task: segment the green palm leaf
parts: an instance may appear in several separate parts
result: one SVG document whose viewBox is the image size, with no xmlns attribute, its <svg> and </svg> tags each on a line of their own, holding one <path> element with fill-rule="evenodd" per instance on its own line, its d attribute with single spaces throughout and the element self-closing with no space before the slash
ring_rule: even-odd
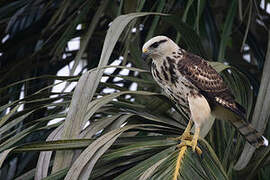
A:
<svg viewBox="0 0 270 180">
<path fill-rule="evenodd" d="M 81 0 L 75 1 L 17 1 L 0 2 L 0 33 L 1 37 L 0 54 L 0 179 L 137 179 L 173 179 L 178 162 L 179 154 L 178 142 L 172 139 L 182 134 L 189 118 L 184 109 L 180 109 L 167 98 L 153 80 L 146 63 L 141 60 L 141 47 L 146 40 L 154 36 L 162 34 L 178 41 L 179 46 L 205 58 L 222 76 L 234 94 L 237 101 L 246 108 L 248 117 L 261 132 L 265 129 L 264 135 L 269 138 L 270 131 L 267 125 L 269 114 L 267 70 L 269 56 L 267 21 L 269 14 L 259 2 L 225 1 L 212 2 L 204 1 L 108 1 Z M 201 131 L 199 145 L 203 152 L 201 157 L 187 148 L 181 162 L 178 179 L 269 179 L 269 148 L 253 149 L 244 144 L 244 140 L 234 128 L 227 122 L 212 119 Z M 79 38 L 79 49 L 70 50 L 69 43 Z M 64 66 L 67 70 L 65 76 L 57 74 Z M 63 86 L 63 90 L 57 91 L 53 90 L 59 84 Z"/>
</svg>

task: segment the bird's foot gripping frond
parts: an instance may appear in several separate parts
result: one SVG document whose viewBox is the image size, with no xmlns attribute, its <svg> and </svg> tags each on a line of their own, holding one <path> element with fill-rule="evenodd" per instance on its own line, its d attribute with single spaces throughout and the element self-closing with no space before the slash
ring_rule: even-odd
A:
<svg viewBox="0 0 270 180">
<path fill-rule="evenodd" d="M 197 145 L 197 140 L 193 139 L 192 141 L 183 140 L 178 146 L 180 150 L 183 146 L 188 146 L 192 148 L 193 152 L 197 151 L 195 152 L 199 155 L 203 154 L 202 153 L 202 151 Z"/>
<path fill-rule="evenodd" d="M 202 153 L 201 149 L 197 146 L 197 140 L 198 142 L 200 128 L 199 127 L 195 127 L 195 132 L 193 138 L 189 138 L 192 137 L 189 133 L 189 131 L 187 135 L 183 135 L 186 133 L 186 129 L 185 131 L 181 138 L 181 142 L 178 146 L 181 150 L 181 147 L 186 146 L 190 146 L 192 149 L 194 153 L 196 151 L 198 155 L 201 155 Z"/>
<path fill-rule="evenodd" d="M 198 155 L 200 155 L 202 154 L 202 150 L 197 146 L 197 143 L 199 135 L 199 128 L 195 128 L 195 133 L 193 137 L 190 133 L 190 130 L 192 125 L 192 121 L 190 121 L 187 127 L 182 135 L 183 136 L 177 137 L 179 138 L 174 138 L 174 140 L 181 140 L 181 143 L 178 145 L 177 146 L 179 149 L 179 153 L 177 158 L 175 170 L 173 178 L 173 180 L 177 180 L 178 175 L 181 168 L 182 161 L 188 147 L 191 147 L 194 153 L 196 151 Z"/>
<path fill-rule="evenodd" d="M 191 147 L 194 153 L 196 151 L 197 154 L 200 155 L 202 154 L 202 151 L 197 145 L 198 136 L 197 139 L 194 134 L 194 136 L 186 134 L 186 135 L 183 136 L 183 135 L 178 138 L 174 138 L 177 140 L 181 139 L 181 143 L 178 145 L 176 146 L 179 148 L 179 152 L 176 163 L 175 170 L 173 178 L 173 180 L 177 180 L 178 174 L 179 176 L 179 171 L 180 171 L 183 159 L 184 156 L 188 147 Z"/>
<path fill-rule="evenodd" d="M 185 131 L 181 136 L 173 138 L 170 138 L 170 140 L 177 141 L 181 143 L 181 142 L 186 141 L 191 141 L 193 139 L 193 135 L 190 134 L 190 132 L 185 130 Z"/>
</svg>

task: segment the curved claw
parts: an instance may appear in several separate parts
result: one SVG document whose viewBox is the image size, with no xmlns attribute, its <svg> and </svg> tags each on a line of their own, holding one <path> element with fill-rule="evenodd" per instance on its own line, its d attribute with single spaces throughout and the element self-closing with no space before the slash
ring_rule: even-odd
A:
<svg viewBox="0 0 270 180">
<path fill-rule="evenodd" d="M 181 147 L 186 146 L 188 146 L 192 148 L 193 152 L 195 152 L 196 151 L 198 155 L 201 155 L 202 154 L 202 150 L 197 146 L 197 141 L 195 141 L 194 139 L 191 141 L 182 140 L 182 141 L 178 146 L 181 150 Z"/>
<path fill-rule="evenodd" d="M 182 160 L 184 156 L 188 146 L 192 147 L 193 152 L 195 152 L 196 151 L 198 155 L 200 155 L 202 154 L 202 150 L 197 146 L 197 141 L 199 137 L 199 131 L 200 131 L 199 127 L 196 127 L 195 125 L 195 132 L 193 137 L 190 133 L 190 132 L 192 124 L 192 121 L 190 120 L 187 127 L 182 135 L 183 136 L 181 136 L 177 138 L 172 138 L 172 139 L 177 141 L 181 140 L 181 143 L 178 145 L 177 145 L 180 150 L 178 155 L 177 162 L 175 168 L 174 177 L 173 175 L 173 180 L 177 180 L 178 174 L 179 174 L 179 170 L 181 167 Z"/>
</svg>

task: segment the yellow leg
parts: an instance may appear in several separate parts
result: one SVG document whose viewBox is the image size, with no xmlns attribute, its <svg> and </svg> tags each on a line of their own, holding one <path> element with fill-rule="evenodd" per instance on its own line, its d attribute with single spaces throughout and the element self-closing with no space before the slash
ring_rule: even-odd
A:
<svg viewBox="0 0 270 180">
<path fill-rule="evenodd" d="M 190 139 L 191 138 L 190 131 L 193 123 L 194 122 L 190 119 L 186 128 L 180 139 L 183 140 Z"/>
<path fill-rule="evenodd" d="M 196 146 L 197 148 L 197 143 L 199 136 L 200 128 L 195 126 L 195 131 L 192 141 L 191 145 L 192 143 L 192 150 L 195 151 Z"/>
<path fill-rule="evenodd" d="M 196 153 L 200 155 L 202 154 L 202 150 L 197 146 L 197 142 L 199 137 L 200 127 L 195 126 L 195 132 L 193 138 L 192 137 L 190 134 L 190 132 L 192 125 L 192 120 L 190 120 L 184 132 L 181 137 L 175 139 L 179 140 L 180 138 L 181 142 L 178 146 L 180 150 L 177 159 L 175 169 L 173 177 L 173 180 L 177 180 L 178 175 L 181 168 L 182 160 L 183 162 L 184 155 L 187 149 L 187 145 L 188 146 L 192 147 L 193 152 L 198 152 Z"/>
<path fill-rule="evenodd" d="M 175 138 L 171 138 L 171 139 L 176 141 L 181 140 L 181 141 L 186 140 L 192 140 L 192 135 L 191 137 L 190 132 L 192 127 L 193 121 L 190 119 L 186 128 L 181 136 Z"/>
<path fill-rule="evenodd" d="M 186 139 L 182 138 L 181 139 L 181 143 L 177 146 L 180 148 L 184 146 L 190 146 L 192 149 L 194 153 L 196 150 L 197 154 L 201 155 L 202 154 L 202 150 L 197 146 L 197 142 L 199 137 L 200 127 L 195 126 L 195 132 L 191 141 L 189 139 L 185 138 Z"/>
<path fill-rule="evenodd" d="M 188 96 L 189 107 L 190 109 L 192 120 L 194 120 L 195 124 L 195 132 L 193 138 L 188 138 L 192 136 L 190 136 L 191 122 L 189 122 L 189 124 L 182 136 L 181 138 L 177 138 L 181 140 L 181 142 L 178 146 L 180 150 L 179 151 L 174 173 L 173 180 L 177 180 L 178 175 L 181 168 L 181 164 L 183 160 L 186 151 L 188 147 L 186 146 L 190 146 L 192 148 L 193 152 L 198 152 L 196 153 L 200 155 L 202 154 L 202 150 L 197 146 L 197 142 L 199 137 L 200 127 L 201 124 L 207 120 L 210 116 L 210 112 L 211 110 L 209 105 L 206 99 L 202 96 L 196 96 L 190 95 L 192 96 Z"/>
</svg>

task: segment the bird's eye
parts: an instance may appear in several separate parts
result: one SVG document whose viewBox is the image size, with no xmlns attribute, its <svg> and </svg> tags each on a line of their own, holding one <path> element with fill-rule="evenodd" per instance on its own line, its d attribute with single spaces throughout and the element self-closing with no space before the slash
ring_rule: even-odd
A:
<svg viewBox="0 0 270 180">
<path fill-rule="evenodd" d="M 158 44 L 160 43 L 156 42 L 154 43 L 149 47 L 154 48 L 156 48 L 160 45 Z"/>
</svg>

